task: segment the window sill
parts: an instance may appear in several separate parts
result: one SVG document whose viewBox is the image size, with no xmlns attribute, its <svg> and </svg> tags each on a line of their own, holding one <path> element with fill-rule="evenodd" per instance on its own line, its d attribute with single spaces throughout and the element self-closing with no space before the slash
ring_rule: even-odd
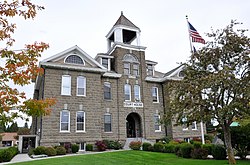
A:
<svg viewBox="0 0 250 165">
<path fill-rule="evenodd" d="M 183 131 L 188 131 L 188 129 L 183 129 Z"/>
<path fill-rule="evenodd" d="M 70 133 L 70 131 L 61 131 L 58 133 Z"/>
<path fill-rule="evenodd" d="M 104 98 L 105 101 L 112 101 L 112 99 L 106 99 Z"/>
<path fill-rule="evenodd" d="M 103 133 L 111 134 L 114 132 L 105 132 Z"/>
<path fill-rule="evenodd" d="M 160 130 L 155 130 L 155 132 L 163 132 Z"/>
<path fill-rule="evenodd" d="M 73 96 L 71 95 L 61 94 L 61 96 Z"/>
<path fill-rule="evenodd" d="M 86 131 L 76 131 L 76 133 L 86 133 Z"/>
<path fill-rule="evenodd" d="M 159 101 L 157 102 L 152 101 L 154 102 L 152 103 L 159 103 Z"/>
<path fill-rule="evenodd" d="M 75 96 L 82 97 L 86 97 L 86 95 L 77 95 Z"/>
</svg>

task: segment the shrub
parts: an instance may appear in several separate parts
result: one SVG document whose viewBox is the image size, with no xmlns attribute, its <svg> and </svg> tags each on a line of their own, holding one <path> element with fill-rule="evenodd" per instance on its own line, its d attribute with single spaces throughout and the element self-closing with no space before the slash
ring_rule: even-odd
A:
<svg viewBox="0 0 250 165">
<path fill-rule="evenodd" d="M 206 149 L 200 148 L 194 148 L 191 153 L 191 157 L 195 159 L 206 159 L 208 155 L 208 151 Z"/>
<path fill-rule="evenodd" d="M 122 146 L 120 142 L 118 141 L 114 141 L 113 144 L 113 149 L 118 150 L 122 148 Z"/>
<path fill-rule="evenodd" d="M 175 145 L 180 144 L 180 141 L 178 140 L 172 140 L 168 143 L 170 144 L 174 144 Z"/>
<path fill-rule="evenodd" d="M 164 148 L 164 152 L 169 153 L 175 153 L 175 144 L 172 144 L 168 143 L 170 144 L 165 144 Z"/>
<path fill-rule="evenodd" d="M 153 148 L 154 152 L 163 152 L 164 150 L 164 144 L 160 142 L 156 143 L 153 145 Z"/>
<path fill-rule="evenodd" d="M 181 149 L 180 144 L 176 144 L 175 146 L 174 144 L 174 152 L 177 156 L 181 156 L 181 152 L 180 147 Z"/>
<path fill-rule="evenodd" d="M 197 148 L 201 148 L 202 144 L 201 142 L 195 141 L 193 143 L 194 148 L 199 149 Z"/>
<path fill-rule="evenodd" d="M 56 149 L 55 149 L 52 147 L 46 147 L 45 150 L 45 154 L 48 156 L 53 156 L 57 155 L 57 153 Z"/>
<path fill-rule="evenodd" d="M 45 154 L 46 147 L 42 146 L 39 146 L 33 150 L 34 154 L 36 155 L 40 155 Z"/>
<path fill-rule="evenodd" d="M 66 150 L 63 146 L 60 146 L 56 147 L 56 154 L 59 155 L 65 155 L 66 154 Z"/>
<path fill-rule="evenodd" d="M 143 144 L 139 141 L 132 141 L 131 143 L 130 141 L 129 147 L 133 150 L 140 150 L 140 149 L 142 145 Z"/>
<path fill-rule="evenodd" d="M 226 155 L 227 156 L 225 147 L 222 145 L 213 145 L 212 148 L 212 155 L 214 159 L 218 160 L 222 160 L 226 159 Z"/>
<path fill-rule="evenodd" d="M 104 143 L 107 147 L 107 149 L 113 149 L 118 150 L 122 148 L 122 146 L 120 142 L 119 141 L 107 140 L 103 140 Z"/>
<path fill-rule="evenodd" d="M 207 150 L 209 156 L 210 155 L 212 154 L 212 144 L 204 144 L 203 143 L 202 148 Z"/>
<path fill-rule="evenodd" d="M 86 144 L 86 151 L 93 151 L 93 145 L 91 144 Z"/>
<path fill-rule="evenodd" d="M 11 151 L 7 149 L 3 149 L 5 150 L 1 150 L 0 153 L 0 162 L 9 162 L 13 157 L 13 155 Z"/>
<path fill-rule="evenodd" d="M 65 142 L 64 145 L 65 150 L 66 148 L 66 153 L 71 153 L 72 152 L 71 149 L 71 143 L 69 142 Z"/>
<path fill-rule="evenodd" d="M 145 151 L 152 151 L 152 144 L 147 142 L 144 142 L 142 145 L 142 150 Z"/>
<path fill-rule="evenodd" d="M 191 158 L 191 152 L 193 148 L 193 145 L 189 143 L 182 143 L 180 146 L 181 156 L 184 158 Z"/>
<path fill-rule="evenodd" d="M 105 151 L 107 147 L 103 141 L 96 141 L 95 145 L 97 146 L 98 151 Z"/>
<path fill-rule="evenodd" d="M 79 145 L 76 144 L 72 144 L 71 147 L 72 153 L 77 153 L 79 150 Z"/>
<path fill-rule="evenodd" d="M 161 139 L 160 138 L 160 142 L 165 143 L 163 144 L 168 143 L 173 139 L 171 137 L 167 136 L 165 137 Z"/>
</svg>

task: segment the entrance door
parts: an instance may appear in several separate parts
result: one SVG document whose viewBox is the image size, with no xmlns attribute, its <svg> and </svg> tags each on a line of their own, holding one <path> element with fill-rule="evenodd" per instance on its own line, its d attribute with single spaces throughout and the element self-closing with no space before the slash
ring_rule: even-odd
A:
<svg viewBox="0 0 250 165">
<path fill-rule="evenodd" d="M 142 133 L 141 128 L 141 121 L 140 116 L 136 113 L 131 113 L 127 116 L 126 121 L 127 121 L 126 123 L 127 137 L 130 138 L 141 137 Z"/>
<path fill-rule="evenodd" d="M 28 152 L 30 148 L 35 148 L 36 146 L 35 147 L 36 141 L 36 137 L 23 137 L 22 146 L 22 153 L 28 153 Z"/>
</svg>

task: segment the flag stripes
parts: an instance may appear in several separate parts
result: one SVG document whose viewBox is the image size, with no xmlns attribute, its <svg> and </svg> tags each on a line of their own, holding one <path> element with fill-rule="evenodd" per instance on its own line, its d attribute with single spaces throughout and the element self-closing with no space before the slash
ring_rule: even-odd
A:
<svg viewBox="0 0 250 165">
<path fill-rule="evenodd" d="M 192 42 L 198 42 L 204 44 L 205 44 L 205 40 L 204 40 L 193 26 L 188 22 L 189 28 L 190 37 L 192 38 Z"/>
</svg>

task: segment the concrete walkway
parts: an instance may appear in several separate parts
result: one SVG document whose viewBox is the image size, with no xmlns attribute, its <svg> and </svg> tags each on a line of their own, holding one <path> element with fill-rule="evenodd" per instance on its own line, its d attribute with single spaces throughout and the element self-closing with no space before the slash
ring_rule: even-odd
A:
<svg viewBox="0 0 250 165">
<path fill-rule="evenodd" d="M 0 163 L 0 165 L 9 164 L 20 162 L 30 161 L 34 159 L 32 159 L 27 155 L 29 154 L 18 154 L 9 162 Z"/>
</svg>

